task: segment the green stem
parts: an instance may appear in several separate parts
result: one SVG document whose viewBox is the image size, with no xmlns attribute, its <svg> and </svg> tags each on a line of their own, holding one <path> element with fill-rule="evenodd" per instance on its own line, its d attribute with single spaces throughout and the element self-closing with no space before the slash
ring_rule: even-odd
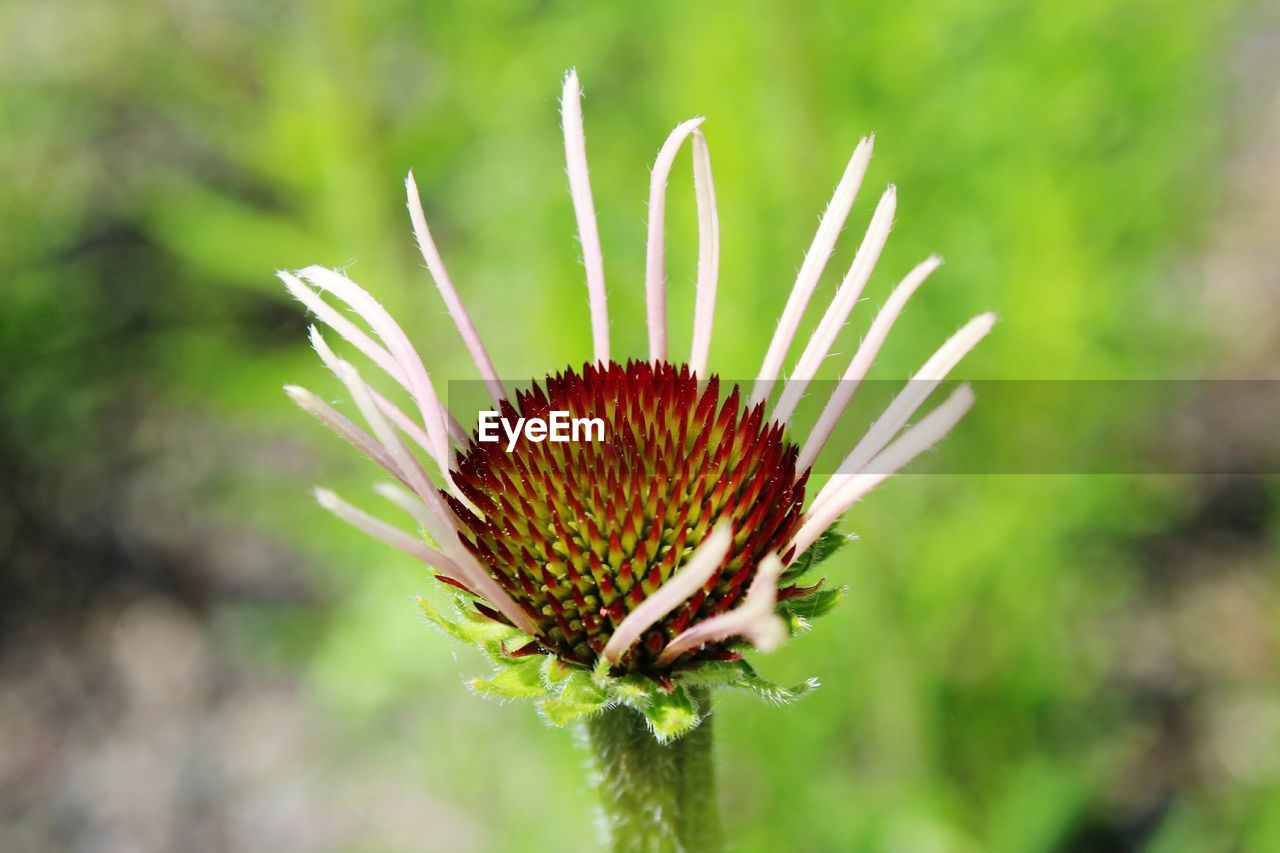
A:
<svg viewBox="0 0 1280 853">
<path fill-rule="evenodd" d="M 707 714 L 697 728 L 677 740 L 663 745 L 656 740 L 643 717 L 631 708 L 617 705 L 588 720 L 587 731 L 612 850 L 616 853 L 668 853 L 672 851 L 720 851 L 723 845 L 713 768 L 711 717 Z M 704 690 L 691 690 L 691 694 L 703 714 L 709 713 L 709 694 Z"/>
</svg>

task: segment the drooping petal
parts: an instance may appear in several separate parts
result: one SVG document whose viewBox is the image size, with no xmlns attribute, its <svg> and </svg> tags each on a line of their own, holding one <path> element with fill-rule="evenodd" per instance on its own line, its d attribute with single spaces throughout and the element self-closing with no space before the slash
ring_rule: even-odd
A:
<svg viewBox="0 0 1280 853">
<path fill-rule="evenodd" d="M 298 386 L 286 385 L 284 389 L 286 393 L 298 406 L 355 447 L 394 476 L 403 480 L 405 475 L 383 446 L 364 430 L 311 392 Z"/>
<path fill-rule="evenodd" d="M 315 488 L 314 493 L 318 503 L 325 509 L 371 537 L 413 556 L 437 570 L 452 576 L 461 575 L 460 570 L 453 561 L 418 538 L 349 504 L 329 489 Z"/>
<path fill-rule="evenodd" d="M 414 421 L 397 406 L 370 386 L 369 391 L 378 407 L 407 435 L 420 447 L 430 455 L 434 453 L 433 443 L 422 427 Z M 336 365 L 341 361 L 333 351 L 316 326 L 309 327 L 309 340 L 324 364 L 336 375 L 337 371 Z"/>
<path fill-rule="evenodd" d="M 456 534 L 456 520 L 452 512 L 422 469 L 418 461 L 405 447 L 374 401 L 367 387 L 354 367 L 345 361 L 336 365 L 339 377 L 349 389 L 356 404 L 374 432 L 396 462 L 407 472 L 407 483 L 428 509 L 429 532 L 460 571 L 460 579 L 477 593 L 485 598 L 517 627 L 535 636 L 537 632 L 534 623 L 462 545 Z"/>
<path fill-rule="evenodd" d="M 690 557 L 686 564 L 655 592 L 628 614 L 610 638 L 603 651 L 603 658 L 615 664 L 649 628 L 687 600 L 711 578 L 728 552 L 733 538 L 731 529 L 726 523 L 720 523 Z"/>
<path fill-rule="evenodd" d="M 350 306 L 380 338 L 403 372 L 409 391 L 420 411 L 427 433 L 431 439 L 435 457 L 442 468 L 448 468 L 452 458 L 448 435 L 448 422 L 442 406 L 420 357 L 404 332 L 382 305 L 366 291 L 345 275 L 319 266 L 312 266 L 299 271 L 300 277 L 316 286 L 333 294 Z"/>
<path fill-rule="evenodd" d="M 786 625 L 774 611 L 778 581 L 785 568 L 775 553 L 771 553 L 761 562 L 744 602 L 735 609 L 697 624 L 683 632 L 672 640 L 657 659 L 656 666 L 668 665 L 684 654 L 711 643 L 718 643 L 736 636 L 747 637 L 760 652 L 772 651 L 786 639 Z"/>
<path fill-rule="evenodd" d="M 456 528 L 451 512 L 441 498 L 435 485 L 423 469 L 420 460 L 410 452 L 374 400 L 371 391 L 358 372 L 350 363 L 338 359 L 333 366 L 334 372 L 347 388 L 354 402 L 377 439 L 392 458 L 399 469 L 404 472 L 406 483 L 430 509 L 429 533 L 451 557 L 455 554 Z"/>
<path fill-rule="evenodd" d="M 411 491 L 388 482 L 378 482 L 373 487 L 374 493 L 394 504 L 411 517 L 423 530 L 427 529 L 430 523 L 429 511 L 420 499 L 414 495 Z"/>
<path fill-rule="evenodd" d="M 288 291 L 320 320 L 353 345 L 407 390 L 411 390 L 400 366 L 387 350 L 376 342 L 366 333 L 331 306 L 308 285 L 289 272 L 281 270 L 276 274 L 285 285 Z"/>
<path fill-rule="evenodd" d="M 322 321 L 373 361 L 407 391 L 413 396 L 413 390 L 399 362 L 383 347 L 357 326 L 340 314 L 306 283 L 286 271 L 278 271 L 277 275 L 285 284 L 287 289 Z M 466 433 L 452 413 L 445 410 L 448 435 L 456 441 L 463 442 L 467 439 Z M 431 442 L 427 449 L 434 453 L 435 442 Z"/>
</svg>

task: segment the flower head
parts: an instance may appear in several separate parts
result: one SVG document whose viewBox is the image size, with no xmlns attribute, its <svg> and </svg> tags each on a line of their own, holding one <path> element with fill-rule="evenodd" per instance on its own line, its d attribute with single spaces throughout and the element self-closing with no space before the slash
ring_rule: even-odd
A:
<svg viewBox="0 0 1280 853">
<path fill-rule="evenodd" d="M 708 368 L 719 257 L 719 228 L 709 155 L 700 117 L 679 124 L 660 149 L 652 171 L 646 273 L 648 360 L 620 363 L 611 355 L 603 262 L 587 168 L 578 78 L 568 73 L 562 104 L 568 176 L 586 271 L 594 349 L 592 360 L 509 394 L 443 264 L 427 225 L 412 174 L 406 182 L 410 215 L 420 251 L 503 421 L 526 422 L 560 413 L 603 422 L 601 441 L 487 443 L 446 410 L 416 349 L 389 313 L 367 292 L 339 272 L 316 267 L 279 275 L 295 298 L 407 392 L 416 410 L 408 414 L 376 390 L 312 328 L 313 347 L 346 387 L 367 430 L 302 388 L 287 388 L 294 400 L 386 470 L 400 485 L 382 484 L 378 490 L 416 519 L 418 536 L 356 509 L 325 489 L 317 492 L 321 504 L 354 526 L 423 560 L 455 593 L 456 614 L 449 618 L 423 602 L 430 619 L 452 635 L 482 646 L 501 667 L 498 675 L 475 686 L 494 693 L 540 697 L 544 713 L 556 723 L 621 700 L 645 711 L 659 736 L 677 734 L 698 721 L 681 691 L 693 684 L 741 684 L 779 700 L 791 695 L 760 680 L 739 656 L 744 644 L 768 651 L 832 603 L 839 592 L 800 583 L 802 576 L 843 541 L 829 529 L 853 503 L 944 436 L 972 406 L 973 394 L 964 384 L 929 414 L 907 426 L 933 390 L 995 323 L 992 314 L 979 315 L 944 343 L 898 394 L 817 495 L 806 495 L 809 473 L 906 303 L 941 261 L 930 257 L 910 272 L 883 305 L 807 438 L 793 441 L 788 424 L 862 292 L 889 235 L 897 201 L 892 185 L 883 194 L 851 266 L 771 406 L 778 377 L 868 167 L 873 139 L 859 143 L 824 214 L 751 388 L 727 387 Z M 667 338 L 663 222 L 666 188 L 676 155 L 690 142 L 699 225 L 697 290 L 690 360 L 672 363 Z M 325 297 L 346 305 L 366 324 L 359 327 Z"/>
<path fill-rule="evenodd" d="M 694 624 L 727 611 L 745 596 L 749 582 L 766 556 L 786 551 L 801 522 L 805 478 L 796 474 L 797 447 L 784 440 L 782 425 L 765 423 L 763 404 L 744 412 L 735 387 L 722 402 L 717 378 L 701 384 L 687 367 L 633 361 L 568 370 L 501 404 L 508 419 L 534 418 L 558 411 L 574 416 L 599 415 L 603 441 L 515 443 L 511 446 L 470 441 L 459 460 L 453 481 L 479 513 L 452 499 L 466 549 L 503 579 L 512 596 L 537 624 L 540 645 L 565 660 L 590 666 L 602 655 L 630 668 L 652 670 L 672 639 Z M 681 594 L 666 586 L 678 572 Z M 702 562 L 684 561 L 707 546 Z"/>
</svg>

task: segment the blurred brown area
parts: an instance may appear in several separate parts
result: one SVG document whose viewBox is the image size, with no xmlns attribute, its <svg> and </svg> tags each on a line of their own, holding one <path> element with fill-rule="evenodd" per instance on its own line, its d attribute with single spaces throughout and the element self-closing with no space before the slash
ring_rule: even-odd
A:
<svg viewBox="0 0 1280 853">
<path fill-rule="evenodd" d="M 1280 706 L 1274 689 L 1280 682 L 1280 571 L 1272 527 L 1279 511 L 1274 477 L 1244 474 L 1191 477 L 1190 499 L 1168 528 L 1132 542 L 1142 573 L 1140 594 L 1098 629 L 1117 636 L 1124 651 L 1115 661 L 1109 687 L 1131 704 L 1143 744 L 1114 783 L 1094 823 L 1082 828 L 1070 848 L 1082 851 L 1139 849 L 1149 839 L 1177 795 L 1218 803 L 1229 812 L 1238 783 L 1266 786 L 1280 774 Z M 1223 379 L 1280 377 L 1280 121 L 1280 89 L 1255 84 L 1280 75 L 1280 19 L 1264 16 L 1262 25 L 1244 38 L 1234 56 L 1236 141 L 1222 203 L 1200 253 L 1185 259 L 1190 272 L 1180 284 L 1191 288 L 1214 348 L 1205 375 Z M 1205 449 L 1207 466 L 1218 465 L 1224 452 L 1234 453 L 1245 469 L 1269 450 L 1272 436 L 1245 407 L 1214 419 L 1221 432 Z"/>
<path fill-rule="evenodd" d="M 283 477 L 297 476 L 302 451 L 251 435 L 237 435 L 151 402 L 137 390 L 95 409 L 85 432 L 113 437 L 110 444 L 83 447 L 71 460 L 48 466 L 8 443 L 0 446 L 0 836 L 4 851 L 315 850 L 364 844 L 372 837 L 406 848 L 427 835 L 454 850 L 470 846 L 470 828 L 402 786 L 401 770 L 375 758 L 334 748 L 339 735 L 306 702 L 296 671 L 254 663 L 237 645 L 221 614 L 240 605 L 311 609 L 321 604 L 303 555 L 216 516 L 208 497 L 249 466 Z M 377 805 L 369 812 L 349 808 L 350 795 Z"/>
</svg>

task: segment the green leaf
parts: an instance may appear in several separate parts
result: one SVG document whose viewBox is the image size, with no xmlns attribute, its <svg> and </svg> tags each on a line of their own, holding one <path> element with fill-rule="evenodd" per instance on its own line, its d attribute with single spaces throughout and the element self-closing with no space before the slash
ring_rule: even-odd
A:
<svg viewBox="0 0 1280 853">
<path fill-rule="evenodd" d="M 697 727 L 701 720 L 695 704 L 684 687 L 678 687 L 669 693 L 658 691 L 653 694 L 650 702 L 642 711 L 651 729 L 658 741 L 664 743 L 677 738 Z"/>
</svg>

